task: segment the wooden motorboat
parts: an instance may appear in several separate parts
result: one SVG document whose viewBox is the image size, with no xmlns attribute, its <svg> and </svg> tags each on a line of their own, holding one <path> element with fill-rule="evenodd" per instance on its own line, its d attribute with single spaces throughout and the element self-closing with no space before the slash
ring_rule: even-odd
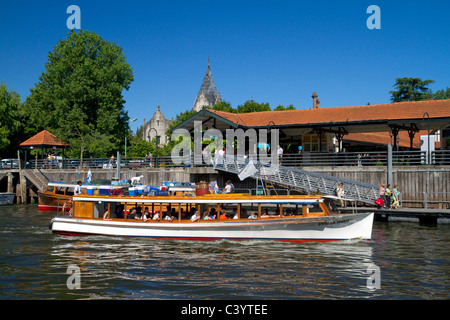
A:
<svg viewBox="0 0 450 320">
<path fill-rule="evenodd" d="M 55 233 L 69 235 L 95 235 L 202 240 L 274 240 L 294 242 L 325 241 L 334 241 L 355 239 L 370 240 L 372 231 L 374 213 L 358 213 L 342 214 L 333 212 L 332 200 L 316 196 L 253 196 L 246 194 L 208 194 L 201 196 L 115 196 L 91 195 L 73 196 L 73 213 L 69 215 L 59 215 L 53 218 L 49 228 Z M 208 213 L 209 217 L 202 218 L 202 213 Z M 193 220 L 192 215 L 201 216 Z"/>
</svg>

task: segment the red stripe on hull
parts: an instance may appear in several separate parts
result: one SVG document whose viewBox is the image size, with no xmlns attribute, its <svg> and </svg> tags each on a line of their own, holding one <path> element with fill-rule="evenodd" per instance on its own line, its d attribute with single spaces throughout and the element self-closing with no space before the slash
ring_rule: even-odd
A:
<svg viewBox="0 0 450 320">
<path fill-rule="evenodd" d="M 38 208 L 38 210 L 43 211 L 58 211 L 58 208 L 56 207 L 43 205 L 39 205 Z"/>
</svg>

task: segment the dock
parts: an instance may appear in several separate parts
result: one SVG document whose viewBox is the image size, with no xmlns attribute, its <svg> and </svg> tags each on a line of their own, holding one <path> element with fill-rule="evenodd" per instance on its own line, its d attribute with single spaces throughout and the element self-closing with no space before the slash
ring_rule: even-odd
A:
<svg viewBox="0 0 450 320">
<path fill-rule="evenodd" d="M 338 209 L 343 213 L 349 213 L 356 209 L 359 212 L 375 212 L 375 221 L 387 222 L 390 221 L 408 221 L 419 222 L 420 224 L 435 225 L 439 223 L 450 223 L 450 209 L 436 209 L 414 208 L 406 208 L 390 209 L 371 207 L 347 207 Z"/>
</svg>

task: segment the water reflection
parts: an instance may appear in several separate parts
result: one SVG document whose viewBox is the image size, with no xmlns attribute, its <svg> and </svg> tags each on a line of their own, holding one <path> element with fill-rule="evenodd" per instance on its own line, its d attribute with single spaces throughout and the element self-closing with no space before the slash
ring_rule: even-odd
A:
<svg viewBox="0 0 450 320">
<path fill-rule="evenodd" d="M 83 283 L 90 281 L 89 287 L 95 287 L 98 292 L 105 290 L 109 295 L 131 297 L 161 296 L 180 299 L 187 298 L 238 299 L 293 298 L 332 297 L 352 297 L 352 291 L 359 296 L 366 284 L 366 271 L 368 266 L 373 263 L 371 243 L 349 242 L 322 244 L 307 244 L 303 245 L 265 241 L 232 242 L 228 241 L 210 242 L 193 242 L 176 240 L 124 239 L 97 237 L 85 237 L 82 241 L 72 237 L 54 236 L 60 238 L 51 249 L 51 255 L 60 258 L 54 261 L 54 267 L 61 267 L 64 263 L 77 265 L 82 269 Z"/>
<path fill-rule="evenodd" d="M 244 299 L 305 299 L 418 298 L 425 299 L 448 298 L 449 286 L 449 263 L 450 229 L 449 225 L 430 228 L 414 223 L 376 223 L 373 232 L 373 241 L 369 242 L 345 241 L 341 242 L 296 244 L 267 241 L 252 241 L 238 242 L 228 241 L 204 242 L 173 240 L 133 239 L 96 236 L 74 237 L 50 234 L 48 224 L 51 218 L 48 214 L 37 214 L 31 206 L 14 206 L 14 210 L 0 208 L 0 283 L 2 287 L 0 298 L 71 299 Z M 78 265 L 81 270 L 81 290 L 69 290 L 65 284 L 69 276 L 66 272 L 69 265 Z M 381 289 L 372 289 L 367 286 L 367 268 L 373 264 L 381 269 Z"/>
</svg>

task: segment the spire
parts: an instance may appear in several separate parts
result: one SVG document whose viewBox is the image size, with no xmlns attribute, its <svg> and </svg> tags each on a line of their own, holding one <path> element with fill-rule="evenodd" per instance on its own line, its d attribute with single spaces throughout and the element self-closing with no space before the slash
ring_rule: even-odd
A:
<svg viewBox="0 0 450 320">
<path fill-rule="evenodd" d="M 206 72 L 201 86 L 196 98 L 192 109 L 196 111 L 200 111 L 204 106 L 212 107 L 215 103 L 219 94 L 216 87 L 211 71 L 210 66 L 210 59 L 208 55 L 208 64 Z"/>
</svg>

